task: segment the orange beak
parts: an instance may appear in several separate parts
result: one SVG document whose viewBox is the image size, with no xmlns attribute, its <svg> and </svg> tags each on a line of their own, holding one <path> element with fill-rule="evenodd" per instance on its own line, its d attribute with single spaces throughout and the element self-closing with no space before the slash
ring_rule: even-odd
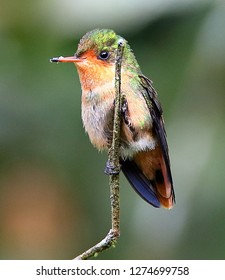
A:
<svg viewBox="0 0 225 280">
<path fill-rule="evenodd" d="M 50 62 L 57 62 L 55 63 L 62 62 L 74 62 L 72 63 L 82 62 L 84 59 L 76 57 L 77 56 L 65 57 L 59 56 L 61 57 L 55 58 L 50 59 Z"/>
</svg>

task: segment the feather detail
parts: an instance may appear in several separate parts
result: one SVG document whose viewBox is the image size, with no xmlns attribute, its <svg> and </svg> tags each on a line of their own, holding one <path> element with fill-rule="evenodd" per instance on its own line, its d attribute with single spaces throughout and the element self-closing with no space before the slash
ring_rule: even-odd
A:
<svg viewBox="0 0 225 280">
<path fill-rule="evenodd" d="M 133 188 L 145 201 L 149 203 L 153 206 L 159 208 L 161 205 L 159 200 L 154 190 L 154 188 L 151 182 L 146 178 L 138 167 L 133 160 L 126 159 L 128 160 L 121 160 L 121 167 L 124 174 L 127 179 Z"/>
<path fill-rule="evenodd" d="M 169 209 L 172 208 L 175 202 L 175 197 L 170 166 L 168 147 L 166 139 L 166 135 L 162 113 L 162 108 L 157 98 L 157 94 L 152 86 L 152 82 L 147 77 L 139 75 L 142 87 L 141 92 L 144 98 L 152 120 L 152 131 L 144 132 L 152 135 L 152 139 L 155 139 L 155 147 L 149 147 L 146 149 L 139 149 L 131 156 L 129 158 L 122 161 L 122 170 L 136 192 L 146 201 L 156 207 L 162 206 Z M 128 110 L 129 108 L 129 101 L 128 103 Z"/>
<path fill-rule="evenodd" d="M 172 208 L 174 201 L 173 196 L 174 198 L 172 183 L 170 180 L 170 175 L 169 177 L 166 165 L 159 146 L 157 146 L 156 149 L 144 152 L 137 153 L 134 157 L 134 161 L 136 165 L 137 165 L 139 169 L 151 184 L 150 188 L 153 188 L 156 195 L 161 205 L 166 208 Z"/>
<path fill-rule="evenodd" d="M 163 207 L 169 209 L 173 207 L 174 201 L 174 194 L 172 185 L 168 176 L 165 163 L 162 156 L 156 154 L 159 152 L 156 150 L 151 150 L 153 151 L 141 152 L 136 154 L 133 159 L 127 159 L 121 161 L 122 165 L 122 170 L 124 174 L 136 192 L 146 201 L 155 207 Z"/>
</svg>

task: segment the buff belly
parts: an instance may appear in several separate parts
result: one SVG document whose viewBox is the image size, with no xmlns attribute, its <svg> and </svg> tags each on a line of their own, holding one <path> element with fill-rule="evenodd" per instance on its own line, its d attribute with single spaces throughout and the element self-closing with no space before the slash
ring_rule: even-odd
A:
<svg viewBox="0 0 225 280">
<path fill-rule="evenodd" d="M 92 105 L 90 104 L 82 107 L 82 117 L 83 123 L 85 130 L 88 134 L 91 142 L 98 150 L 105 150 L 109 148 L 110 144 L 110 140 L 112 136 L 113 114 L 112 106 L 108 106 L 108 102 L 101 102 L 101 106 L 96 104 Z M 135 139 L 132 138 L 132 134 L 127 126 L 123 122 L 122 126 L 121 153 L 122 158 L 131 158 L 137 153 L 141 151 L 146 151 L 155 149 L 157 142 L 149 130 L 143 130 L 143 128 L 136 127 L 136 135 Z"/>
</svg>

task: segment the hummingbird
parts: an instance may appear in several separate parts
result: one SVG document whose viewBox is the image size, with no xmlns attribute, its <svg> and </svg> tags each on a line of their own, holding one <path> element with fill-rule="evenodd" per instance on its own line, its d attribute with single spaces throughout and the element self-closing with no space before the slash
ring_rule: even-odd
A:
<svg viewBox="0 0 225 280">
<path fill-rule="evenodd" d="M 123 97 L 121 108 L 120 162 L 122 171 L 135 191 L 147 202 L 156 208 L 163 207 L 169 209 L 173 207 L 175 200 L 168 148 L 161 105 L 157 98 L 157 93 L 152 84 L 152 81 L 142 74 L 140 67 L 131 48 L 126 40 L 110 29 L 94 29 L 83 36 L 80 40 L 76 53 L 73 56 L 53 58 L 49 60 L 52 62 L 70 62 L 74 63 L 77 69 L 81 85 L 82 95 L 82 103 L 81 108 L 83 124 L 92 144 L 99 150 L 107 150 L 111 147 L 112 139 L 113 123 L 115 99 L 115 66 L 118 41 L 122 39 L 125 43 L 122 60 L 121 73 L 121 92 Z M 107 168 L 106 164 L 106 173 L 111 173 Z"/>
</svg>

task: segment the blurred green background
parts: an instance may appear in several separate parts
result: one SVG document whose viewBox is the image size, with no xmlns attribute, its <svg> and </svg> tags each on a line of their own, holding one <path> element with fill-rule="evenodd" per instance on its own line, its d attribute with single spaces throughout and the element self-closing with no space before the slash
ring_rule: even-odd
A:
<svg viewBox="0 0 225 280">
<path fill-rule="evenodd" d="M 110 208 L 108 179 L 103 172 L 107 155 L 99 153 L 91 146 L 82 126 L 80 107 L 81 92 L 79 80 L 74 66 L 70 64 L 50 64 L 49 58 L 62 55 L 72 55 L 75 51 L 79 39 L 84 33 L 97 27 L 113 29 L 128 40 L 133 49 L 144 74 L 153 80 L 164 110 L 177 203 L 173 210 L 155 209 L 139 198 L 121 175 L 121 237 L 116 248 L 107 251 L 99 255 L 98 259 L 225 259 L 225 77 L 225 1 L 195 0 L 131 0 L 105 1 L 69 0 L 11 1 L 1 0 L 0 9 L 0 43 L 1 51 L 0 74 L 0 259 L 71 259 L 103 238 L 110 228 Z"/>
</svg>

